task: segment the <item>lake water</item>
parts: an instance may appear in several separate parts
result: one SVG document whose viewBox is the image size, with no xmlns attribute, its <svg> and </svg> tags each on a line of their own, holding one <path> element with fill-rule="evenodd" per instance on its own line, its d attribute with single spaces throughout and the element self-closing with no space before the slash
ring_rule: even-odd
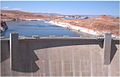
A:
<svg viewBox="0 0 120 77">
<path fill-rule="evenodd" d="M 44 21 L 10 21 L 12 22 L 7 22 L 8 27 L 8 31 L 7 29 L 6 31 L 3 35 L 3 36 L 8 37 L 9 37 L 9 34 L 13 32 L 18 32 L 20 36 L 24 36 L 31 37 L 33 35 L 38 35 L 42 37 L 44 37 L 53 36 L 53 35 L 57 37 L 67 36 L 72 37 L 80 37 L 80 33 L 79 35 L 78 33 L 64 28 L 51 24 L 48 23 Z"/>
</svg>

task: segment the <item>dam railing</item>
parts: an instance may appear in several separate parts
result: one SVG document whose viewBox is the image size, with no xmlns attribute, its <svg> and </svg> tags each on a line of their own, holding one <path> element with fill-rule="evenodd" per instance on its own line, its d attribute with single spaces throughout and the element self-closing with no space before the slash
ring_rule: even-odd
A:
<svg viewBox="0 0 120 77">
<path fill-rule="evenodd" d="M 2 50 L 1 48 L 2 55 L 1 53 L 3 61 L 4 59 L 8 56 L 4 55 L 4 52 L 6 55 L 7 50 L 9 52 L 10 50 L 10 66 L 11 70 L 21 70 L 25 68 L 27 64 L 27 67 L 32 67 L 31 66 L 30 63 L 32 62 L 30 61 L 29 60 L 30 57 L 30 60 L 32 60 L 32 58 L 33 58 L 31 54 L 33 54 L 33 50 L 38 49 L 43 49 L 53 47 L 69 46 L 78 45 L 99 45 L 102 49 L 104 53 L 104 57 L 102 58 L 104 62 L 104 65 L 109 65 L 111 62 L 114 56 L 113 54 L 115 54 L 116 50 L 115 44 L 119 44 L 119 40 L 114 39 L 112 38 L 110 33 L 106 33 L 104 37 L 105 38 L 96 38 L 92 39 L 88 38 L 84 39 L 77 37 L 48 37 L 40 38 L 37 36 L 36 36 L 33 38 L 23 39 L 19 39 L 19 34 L 17 33 L 11 33 L 10 35 L 10 39 L 8 40 L 1 40 L 2 44 Z M 26 69 L 30 69 L 28 68 Z"/>
<path fill-rule="evenodd" d="M 104 64 L 110 64 L 110 59 L 111 55 L 110 57 L 111 51 L 111 44 L 112 46 L 111 39 L 112 41 L 111 33 L 106 33 L 104 39 L 104 46 L 103 44 L 104 48 L 103 46 L 104 50 Z M 19 37 L 18 33 L 14 33 L 10 34 L 10 50 L 11 60 L 12 64 L 11 62 L 12 66 L 14 63 L 14 55 L 17 55 L 15 54 L 17 50 L 18 51 L 19 40 L 18 37 Z M 67 39 L 65 38 L 53 38 L 52 36 L 52 39 Z M 80 39 L 78 38 L 66 38 L 69 39 Z M 37 36 L 34 37 L 39 39 L 39 37 Z M 44 39 L 45 39 L 45 38 L 44 37 Z M 50 39 L 50 38 L 49 37 L 49 39 Z M 89 39 L 88 38 L 88 40 L 89 40 Z"/>
</svg>

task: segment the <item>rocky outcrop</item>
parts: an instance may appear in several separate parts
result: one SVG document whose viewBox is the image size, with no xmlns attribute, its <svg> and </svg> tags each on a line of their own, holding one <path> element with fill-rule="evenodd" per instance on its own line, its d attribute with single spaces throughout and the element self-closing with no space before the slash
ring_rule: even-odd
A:
<svg viewBox="0 0 120 77">
<path fill-rule="evenodd" d="M 8 28 L 7 24 L 5 23 L 7 22 L 1 21 L 0 29 L 1 33 L 7 30 Z"/>
</svg>

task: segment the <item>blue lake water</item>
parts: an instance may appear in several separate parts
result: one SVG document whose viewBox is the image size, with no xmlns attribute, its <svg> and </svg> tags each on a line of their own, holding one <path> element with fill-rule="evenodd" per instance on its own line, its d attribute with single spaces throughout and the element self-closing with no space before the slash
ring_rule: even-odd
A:
<svg viewBox="0 0 120 77">
<path fill-rule="evenodd" d="M 31 37 L 33 35 L 38 35 L 42 37 L 46 37 L 52 35 L 59 37 L 65 36 L 74 37 L 80 37 L 80 34 L 79 34 L 75 32 L 61 27 L 47 23 L 43 21 L 10 21 L 12 22 L 7 22 L 8 27 L 8 31 L 7 29 L 3 36 L 8 37 L 9 37 L 9 34 L 13 32 L 18 32 L 20 36 L 24 36 Z"/>
</svg>

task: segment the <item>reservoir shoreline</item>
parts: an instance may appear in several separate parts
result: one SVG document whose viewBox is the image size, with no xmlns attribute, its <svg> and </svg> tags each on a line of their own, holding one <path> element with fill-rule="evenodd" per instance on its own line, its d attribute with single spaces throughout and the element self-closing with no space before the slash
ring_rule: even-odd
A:
<svg viewBox="0 0 120 77">
<path fill-rule="evenodd" d="M 42 37 L 80 37 L 80 34 L 77 32 L 70 30 L 67 29 L 59 26 L 59 27 L 55 25 L 48 23 L 49 22 L 44 20 L 40 20 L 38 21 L 9 21 L 7 22 L 8 28 L 8 30 L 4 33 L 3 37 L 9 37 L 9 34 L 13 32 L 16 32 L 20 34 L 20 36 L 24 37 L 28 37 L 37 36 L 35 35 Z"/>
</svg>

